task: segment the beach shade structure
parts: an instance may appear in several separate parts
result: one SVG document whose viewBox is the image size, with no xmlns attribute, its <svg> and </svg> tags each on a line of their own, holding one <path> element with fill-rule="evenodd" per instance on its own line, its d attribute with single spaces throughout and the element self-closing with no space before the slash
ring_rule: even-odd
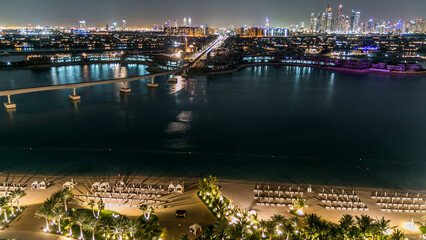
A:
<svg viewBox="0 0 426 240">
<path fill-rule="evenodd" d="M 49 184 L 44 181 L 43 181 L 39 183 L 39 185 L 38 189 L 46 189 L 48 185 Z"/>
<path fill-rule="evenodd" d="M 99 185 L 98 189 L 101 190 L 105 190 L 106 191 L 110 186 L 109 182 L 103 182 Z"/>
<path fill-rule="evenodd" d="M 174 184 L 173 183 L 170 183 L 169 187 L 168 185 L 168 192 L 175 192 L 176 190 L 176 188 Z"/>
<path fill-rule="evenodd" d="M 175 192 L 182 193 L 183 193 L 184 189 L 183 185 L 179 184 L 177 184 L 175 190 Z"/>
<path fill-rule="evenodd" d="M 31 183 L 31 189 L 39 189 L 39 185 L 38 181 L 33 181 L 35 182 Z"/>
<path fill-rule="evenodd" d="M 202 229 L 202 228 L 199 224 L 195 223 L 189 227 L 189 231 L 195 235 L 196 235 L 203 230 Z"/>
<path fill-rule="evenodd" d="M 71 189 L 75 187 L 76 183 L 77 182 L 74 182 L 71 178 L 71 181 L 66 182 L 63 184 L 63 188 L 67 188 Z"/>
<path fill-rule="evenodd" d="M 92 190 L 99 190 L 99 188 L 101 184 L 100 182 L 96 182 L 92 184 Z"/>
</svg>

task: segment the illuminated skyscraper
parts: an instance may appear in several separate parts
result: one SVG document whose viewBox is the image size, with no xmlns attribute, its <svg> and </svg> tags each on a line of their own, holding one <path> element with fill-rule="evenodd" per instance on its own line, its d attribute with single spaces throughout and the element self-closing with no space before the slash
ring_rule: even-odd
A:
<svg viewBox="0 0 426 240">
<path fill-rule="evenodd" d="M 355 13 L 355 12 L 353 9 L 352 12 L 349 24 L 349 28 L 351 32 L 355 32 L 354 29 Z"/>
<path fill-rule="evenodd" d="M 344 31 L 343 30 L 344 17 L 342 12 L 343 8 L 341 4 L 340 5 L 338 8 L 337 15 L 337 23 L 335 29 L 340 32 Z"/>
<path fill-rule="evenodd" d="M 123 30 L 126 29 L 127 24 L 126 26 L 126 20 L 122 20 L 122 28 Z"/>
<path fill-rule="evenodd" d="M 82 29 L 86 29 L 87 25 L 86 27 L 86 21 L 84 20 L 80 21 L 79 22 L 79 28 Z"/>
<path fill-rule="evenodd" d="M 187 25 L 187 19 L 188 18 L 184 17 L 183 22 L 183 26 L 186 27 Z"/>
<path fill-rule="evenodd" d="M 353 32 L 357 33 L 359 32 L 360 22 L 360 14 L 362 14 L 358 11 L 357 13 L 356 11 L 355 18 L 353 28 Z"/>
<path fill-rule="evenodd" d="M 111 28 L 112 31 L 115 31 L 117 27 L 117 25 L 116 21 L 113 21 Z"/>
<path fill-rule="evenodd" d="M 265 27 L 268 28 L 269 28 L 269 18 L 266 18 L 266 23 Z"/>
<path fill-rule="evenodd" d="M 327 13 L 326 26 L 326 30 L 327 32 L 331 32 L 332 30 L 332 22 L 333 20 L 332 9 L 328 4 L 327 9 Z"/>
<path fill-rule="evenodd" d="M 191 26 L 193 25 L 191 25 L 192 23 L 191 24 L 192 21 L 190 17 L 188 19 L 188 25 Z"/>
<path fill-rule="evenodd" d="M 315 13 L 312 9 L 311 13 L 310 26 L 311 33 L 312 32 L 316 31 L 315 30 Z"/>
</svg>

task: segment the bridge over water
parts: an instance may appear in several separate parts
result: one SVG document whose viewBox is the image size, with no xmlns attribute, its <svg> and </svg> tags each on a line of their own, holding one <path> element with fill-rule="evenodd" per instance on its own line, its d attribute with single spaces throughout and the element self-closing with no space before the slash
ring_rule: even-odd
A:
<svg viewBox="0 0 426 240">
<path fill-rule="evenodd" d="M 99 81 L 88 82 L 47 86 L 26 88 L 6 90 L 0 91 L 0 96 L 7 96 L 7 102 L 4 103 L 4 107 L 7 109 L 12 109 L 16 108 L 16 104 L 10 100 L 13 95 L 46 91 L 65 89 L 72 89 L 72 95 L 68 95 L 71 100 L 79 100 L 82 98 L 76 94 L 76 89 L 86 87 L 97 85 L 111 84 L 118 83 L 123 83 L 123 88 L 119 88 L 120 92 L 126 93 L 131 91 L 131 89 L 126 87 L 128 82 L 136 81 L 147 78 L 151 78 L 151 82 L 147 84 L 147 87 L 151 87 L 154 88 L 159 86 L 155 82 L 155 77 L 169 75 L 173 76 L 168 80 L 171 82 L 177 82 L 175 75 L 182 74 L 182 77 L 186 77 L 187 71 L 204 56 L 209 52 L 222 44 L 226 37 L 219 37 L 208 47 L 203 51 L 194 57 L 190 62 L 179 68 L 175 70 L 158 73 L 149 74 L 140 76 Z"/>
</svg>

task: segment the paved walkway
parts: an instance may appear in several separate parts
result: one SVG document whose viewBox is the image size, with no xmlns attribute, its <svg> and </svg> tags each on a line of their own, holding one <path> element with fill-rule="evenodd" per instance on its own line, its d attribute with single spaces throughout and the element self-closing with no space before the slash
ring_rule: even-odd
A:
<svg viewBox="0 0 426 240">
<path fill-rule="evenodd" d="M 41 230 L 45 225 L 44 219 L 38 219 L 34 217 L 34 214 L 39 205 L 34 205 L 28 207 L 21 215 L 10 224 L 8 228 L 0 231 L 0 239 L 5 239 L 28 240 L 62 240 L 71 239 L 51 234 L 42 232 Z"/>
</svg>

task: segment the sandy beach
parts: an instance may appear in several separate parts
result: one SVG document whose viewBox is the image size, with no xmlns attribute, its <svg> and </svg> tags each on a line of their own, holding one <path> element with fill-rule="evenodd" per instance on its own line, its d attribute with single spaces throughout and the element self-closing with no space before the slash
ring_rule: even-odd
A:
<svg viewBox="0 0 426 240">
<path fill-rule="evenodd" d="M 17 221 L 12 223 L 9 229 L 0 232 L 0 237 L 7 236 L 17 236 L 23 239 L 28 232 L 39 232 L 44 223 L 42 219 L 36 220 L 33 215 L 35 209 L 55 191 L 61 188 L 64 183 L 72 181 L 78 183 L 73 190 L 76 199 L 72 206 L 88 208 L 87 203 L 83 196 L 96 196 L 91 185 L 96 182 L 107 182 L 113 185 L 123 182 L 136 185 L 158 187 L 165 189 L 172 183 L 174 185 L 181 184 L 185 187 L 183 193 L 165 193 L 156 199 L 164 201 L 155 208 L 155 213 L 159 218 L 161 223 L 167 230 L 164 239 L 178 239 L 181 234 L 188 234 L 188 227 L 195 223 L 205 226 L 215 223 L 215 218 L 198 198 L 196 194 L 199 178 L 187 178 L 156 176 L 135 176 L 131 175 L 101 176 L 91 176 L 33 175 L 25 174 L 0 174 L 0 183 L 6 183 L 26 186 L 27 195 L 21 199 L 21 205 L 29 207 Z M 290 218 L 289 207 L 275 206 L 260 206 L 256 204 L 254 189 L 269 187 L 273 189 L 279 186 L 283 189 L 291 188 L 304 193 L 303 198 L 305 198 L 309 207 L 305 208 L 307 213 L 315 213 L 328 220 L 336 223 L 343 214 L 359 215 L 366 214 L 374 218 L 385 218 L 391 220 L 391 226 L 396 226 L 405 232 L 406 236 L 414 240 L 421 232 L 408 231 L 403 227 L 406 222 L 413 220 L 420 227 L 421 218 L 426 213 L 406 212 L 383 212 L 380 206 L 376 204 L 377 200 L 371 197 L 376 191 L 389 193 L 397 191 L 393 189 L 379 189 L 363 187 L 311 185 L 313 192 L 307 192 L 309 185 L 278 182 L 258 182 L 242 180 L 219 179 L 219 184 L 222 188 L 223 195 L 232 200 L 234 204 L 249 210 L 257 210 L 261 219 L 268 219 L 274 214 L 281 214 Z M 326 209 L 319 196 L 324 188 L 324 192 L 337 191 L 344 189 L 348 192 L 353 190 L 358 195 L 360 200 L 368 207 L 368 211 Z M 128 202 L 124 201 L 118 204 L 107 205 L 114 202 L 106 197 L 102 199 L 107 204 L 106 209 L 115 211 L 130 217 L 140 216 L 142 212 L 136 207 L 127 206 Z M 31 189 L 31 183 L 45 181 L 52 185 L 45 190 L 39 189 Z M 397 190 L 401 195 L 405 192 L 417 193 L 421 196 L 426 196 L 426 190 Z M 176 210 L 186 210 L 188 215 L 184 218 L 176 218 L 175 214 Z M 5 192 L 5 188 L 0 188 L 1 192 Z M 124 191 L 122 196 L 128 196 Z"/>
</svg>

